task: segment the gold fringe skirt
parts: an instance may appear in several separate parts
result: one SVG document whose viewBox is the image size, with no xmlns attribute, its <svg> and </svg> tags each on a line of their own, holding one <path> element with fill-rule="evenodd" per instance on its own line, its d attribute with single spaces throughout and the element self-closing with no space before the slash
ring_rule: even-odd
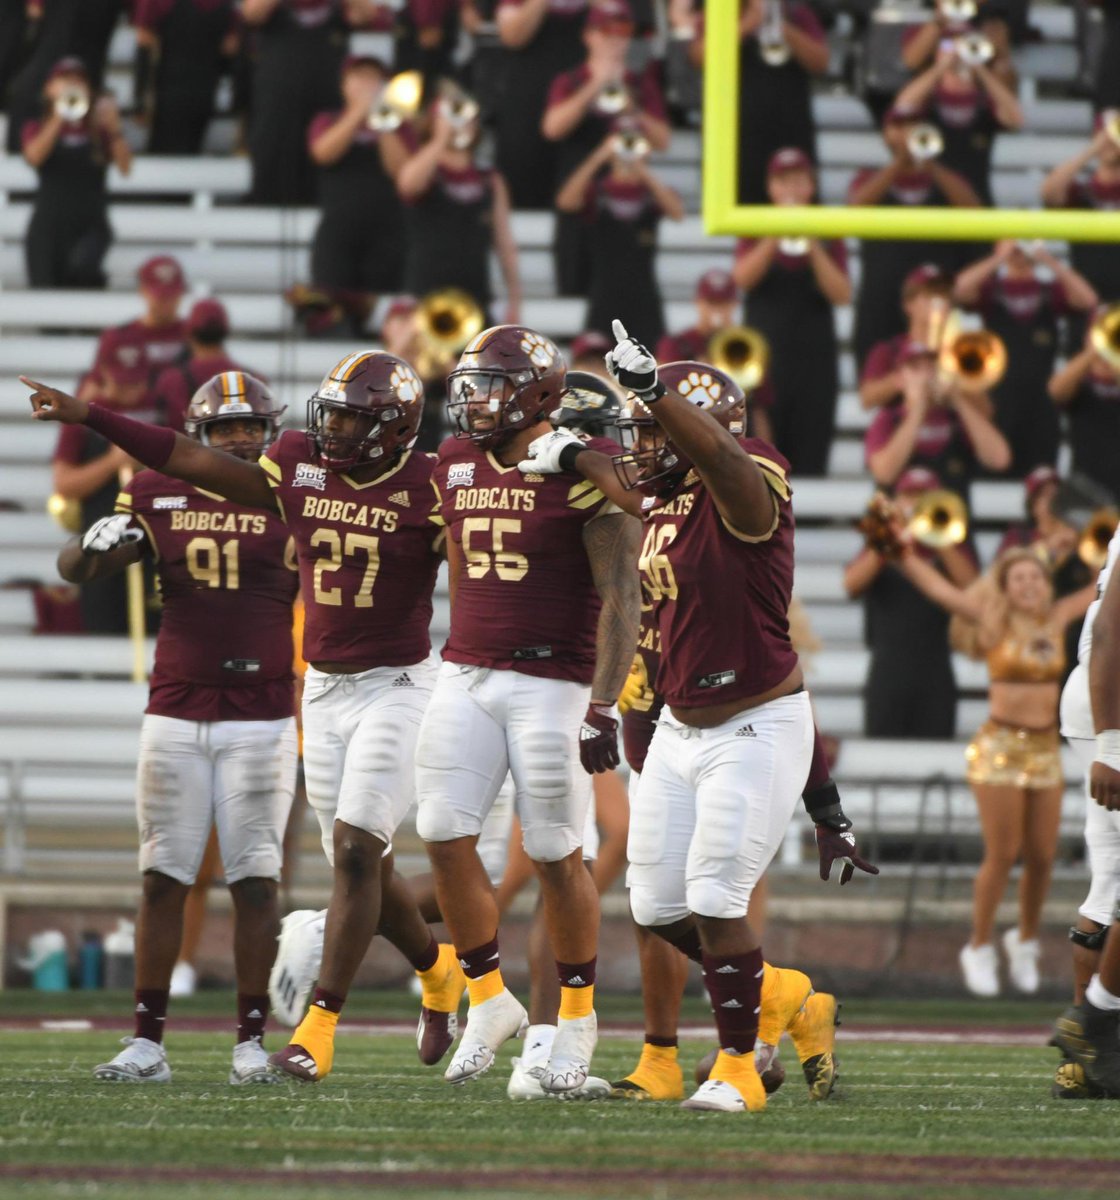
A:
<svg viewBox="0 0 1120 1200">
<path fill-rule="evenodd" d="M 1035 789 L 1051 788 L 1063 784 L 1063 777 L 1057 726 L 1045 731 L 1011 726 L 989 719 L 978 731 L 966 749 L 968 783 Z"/>
</svg>

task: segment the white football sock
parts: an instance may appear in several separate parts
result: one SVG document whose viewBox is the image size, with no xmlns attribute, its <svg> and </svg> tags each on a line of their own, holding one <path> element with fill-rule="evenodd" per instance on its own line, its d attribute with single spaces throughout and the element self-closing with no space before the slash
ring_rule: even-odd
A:
<svg viewBox="0 0 1120 1200">
<path fill-rule="evenodd" d="M 1100 1010 L 1109 1011 L 1120 1011 L 1120 997 L 1106 989 L 1100 979 L 1099 974 L 1094 974 L 1086 990 L 1085 997 L 1089 1004 Z"/>
</svg>

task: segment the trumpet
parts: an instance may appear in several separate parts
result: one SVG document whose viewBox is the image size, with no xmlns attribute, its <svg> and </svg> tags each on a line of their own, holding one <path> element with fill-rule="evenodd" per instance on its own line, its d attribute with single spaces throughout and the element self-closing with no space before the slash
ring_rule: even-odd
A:
<svg viewBox="0 0 1120 1200">
<path fill-rule="evenodd" d="M 931 123 L 920 123 L 914 125 L 907 134 L 906 148 L 911 158 L 918 162 L 930 161 L 939 157 L 944 149 L 944 139 L 939 129 Z"/>
<path fill-rule="evenodd" d="M 609 81 L 599 92 L 594 102 L 594 107 L 597 113 L 603 116 L 617 116 L 631 107 L 631 95 L 628 87 L 623 79 Z"/>
<path fill-rule="evenodd" d="M 651 150 L 650 142 L 639 129 L 625 129 L 614 134 L 612 140 L 612 148 L 619 159 L 628 162 L 633 162 L 643 159 L 648 156 Z"/>
<path fill-rule="evenodd" d="M 474 136 L 472 127 L 478 119 L 481 110 L 477 100 L 452 80 L 445 80 L 440 84 L 439 109 L 454 131 L 452 138 L 452 146 L 457 149 L 469 148 Z"/>
<path fill-rule="evenodd" d="M 417 333 L 420 345 L 415 366 L 422 379 L 429 380 L 436 378 L 463 349 L 485 327 L 485 314 L 472 296 L 461 289 L 450 287 L 432 292 L 423 297 L 417 308 L 415 317 Z"/>
<path fill-rule="evenodd" d="M 1106 306 L 1094 319 L 1090 328 L 1090 343 L 1095 353 L 1108 363 L 1113 370 L 1120 372 L 1120 301 Z"/>
<path fill-rule="evenodd" d="M 780 253 L 788 257 L 802 257 L 808 254 L 809 248 L 809 239 L 805 237 L 787 237 L 779 239 L 778 246 Z"/>
<path fill-rule="evenodd" d="M 1110 506 L 1095 510 L 1079 533 L 1077 548 L 1078 557 L 1089 567 L 1094 570 L 1101 570 L 1107 559 L 1109 544 L 1120 522 L 1120 512 Z"/>
<path fill-rule="evenodd" d="M 918 495 L 913 512 L 905 526 L 905 531 L 917 543 L 930 549 L 939 549 L 963 543 L 968 536 L 968 513 L 966 505 L 959 495 L 947 489 L 935 489 Z"/>
<path fill-rule="evenodd" d="M 367 121 L 368 127 L 379 132 L 391 132 L 397 130 L 402 124 L 416 116 L 419 111 L 423 92 L 423 78 L 420 71 L 412 70 L 397 74 L 385 85 L 370 111 Z"/>
<path fill-rule="evenodd" d="M 990 39 L 978 32 L 971 32 L 957 38 L 954 43 L 954 49 L 959 60 L 966 66 L 975 68 L 991 61 L 995 54 L 994 46 Z"/>
<path fill-rule="evenodd" d="M 857 528 L 863 535 L 867 546 L 885 558 L 896 558 L 902 549 L 898 534 L 899 513 L 895 502 L 883 492 L 877 490 L 871 498 L 862 518 L 857 522 Z"/>
<path fill-rule="evenodd" d="M 53 112 L 67 123 L 76 123 L 84 119 L 90 111 L 91 105 L 91 99 L 89 91 L 83 87 L 72 87 L 67 89 L 58 96 L 54 103 Z"/>
<path fill-rule="evenodd" d="M 938 10 L 941 16 L 947 21 L 954 24 L 965 24 L 975 19 L 978 11 L 976 0 L 938 0 Z"/>
<path fill-rule="evenodd" d="M 942 376 L 951 382 L 959 384 L 970 391 L 986 391 L 995 386 L 1006 372 L 1008 359 L 1006 345 L 999 336 L 986 330 L 949 332 L 948 326 L 938 354 L 938 364 Z"/>
<path fill-rule="evenodd" d="M 758 387 L 766 375 L 770 356 L 769 341 L 756 329 L 746 326 L 733 326 L 719 331 L 712 336 L 708 345 L 708 359 L 711 365 L 724 372 L 746 392 Z"/>
<path fill-rule="evenodd" d="M 765 64 L 772 67 L 782 66 L 789 61 L 791 54 L 783 27 L 785 18 L 782 0 L 764 0 L 765 8 L 763 20 L 758 33 L 760 56 Z"/>
</svg>

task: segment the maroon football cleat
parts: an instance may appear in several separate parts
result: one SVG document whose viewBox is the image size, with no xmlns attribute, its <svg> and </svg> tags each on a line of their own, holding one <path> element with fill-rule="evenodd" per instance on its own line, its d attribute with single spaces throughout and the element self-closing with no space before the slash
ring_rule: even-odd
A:
<svg viewBox="0 0 1120 1200">
<path fill-rule="evenodd" d="M 439 1012 L 422 1006 L 417 1032 L 417 1045 L 419 1057 L 422 1063 L 429 1066 L 438 1064 L 446 1054 L 458 1035 L 458 1013 Z"/>
</svg>

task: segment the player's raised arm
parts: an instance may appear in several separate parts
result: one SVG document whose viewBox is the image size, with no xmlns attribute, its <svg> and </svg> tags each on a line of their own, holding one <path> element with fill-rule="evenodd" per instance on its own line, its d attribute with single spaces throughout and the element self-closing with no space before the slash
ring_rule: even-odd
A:
<svg viewBox="0 0 1120 1200">
<path fill-rule="evenodd" d="M 58 554 L 57 566 L 60 576 L 69 583 L 80 584 L 116 575 L 144 556 L 143 531 L 130 525 L 130 517 L 125 514 L 120 513 L 101 518 L 82 534 L 71 539 Z"/>
<path fill-rule="evenodd" d="M 121 448 L 146 466 L 219 494 L 229 500 L 275 513 L 279 511 L 265 471 L 255 463 L 246 462 L 167 428 L 141 423 L 100 405 L 79 399 L 48 385 L 20 375 L 20 379 L 31 391 L 32 419 L 70 424 L 84 424 Z"/>
<path fill-rule="evenodd" d="M 621 321 L 612 323 L 617 344 L 607 357 L 607 366 L 622 386 L 635 395 L 647 408 L 675 446 L 687 456 L 704 483 L 722 517 L 738 532 L 750 537 L 766 537 L 773 529 L 777 518 L 774 495 L 761 470 L 729 431 L 692 401 L 667 388 L 659 381 L 656 360 L 647 348 L 629 338 Z"/>
</svg>

